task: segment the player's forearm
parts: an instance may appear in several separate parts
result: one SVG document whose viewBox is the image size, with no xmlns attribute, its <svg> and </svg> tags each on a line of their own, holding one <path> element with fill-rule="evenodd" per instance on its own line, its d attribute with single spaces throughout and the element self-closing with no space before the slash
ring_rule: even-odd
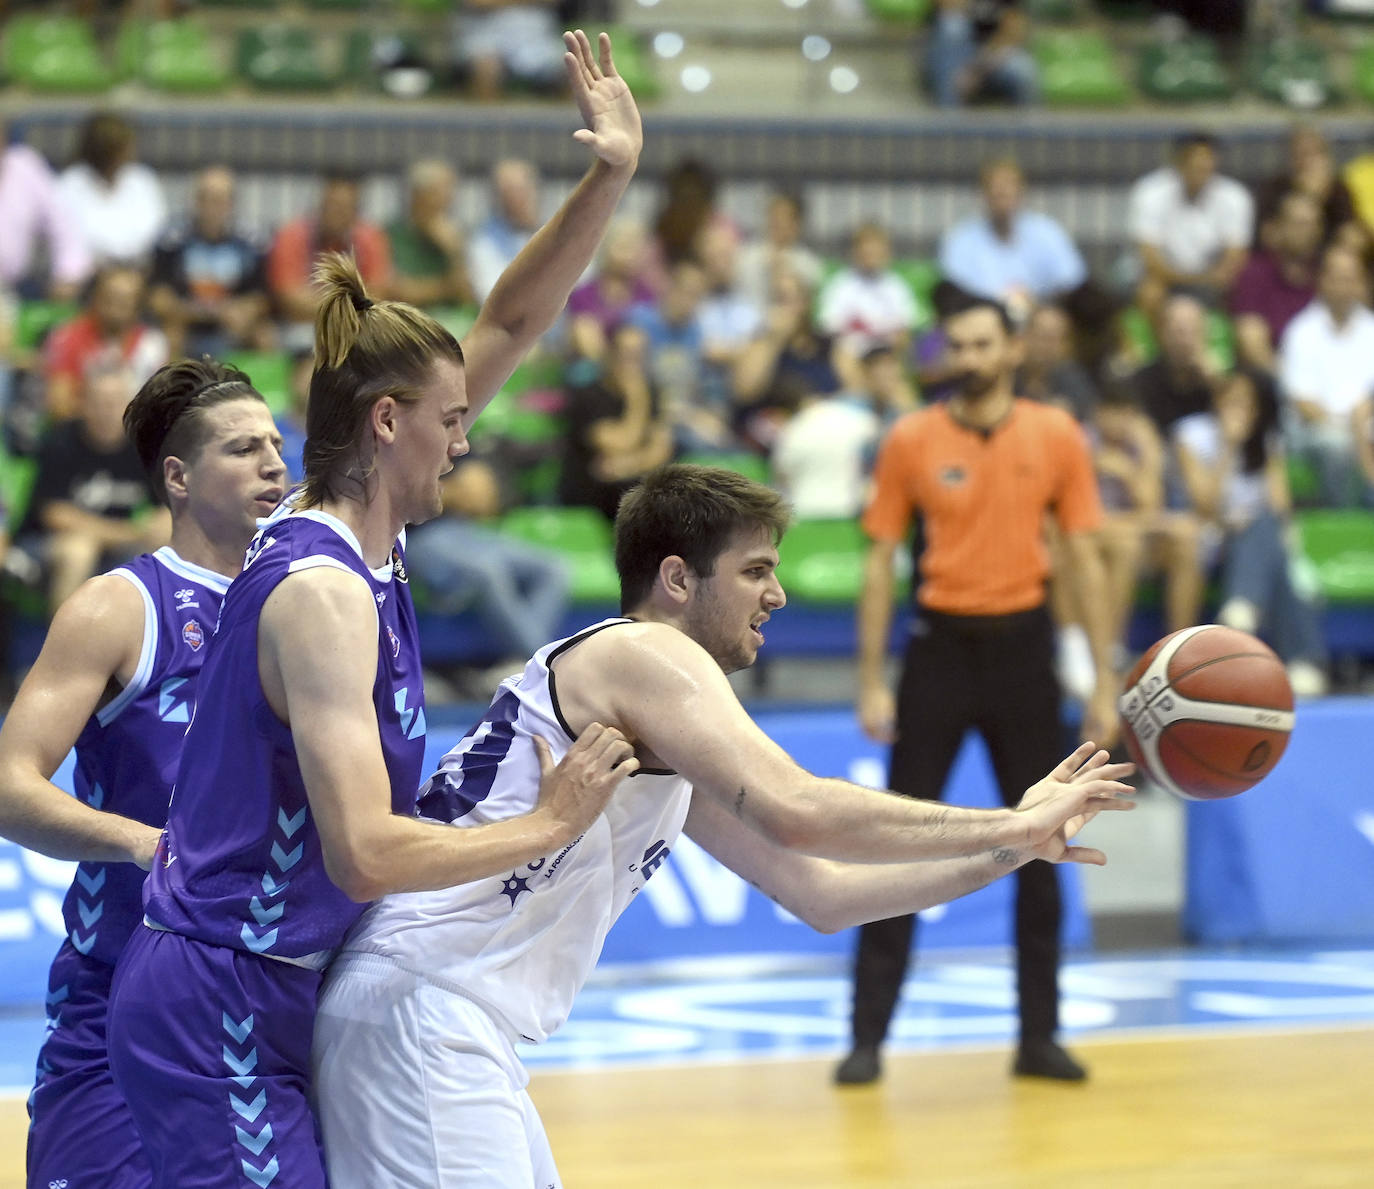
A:
<svg viewBox="0 0 1374 1189">
<path fill-rule="evenodd" d="M 791 871 L 779 867 L 765 874 L 759 888 L 819 932 L 832 933 L 872 921 L 916 913 L 974 892 L 1023 866 L 1032 857 L 1028 852 L 1010 847 L 1000 847 L 988 852 L 966 858 L 910 863 L 876 864 L 841 863 L 795 856 L 808 865 L 803 880 L 790 880 Z"/>
<path fill-rule="evenodd" d="M 483 316 L 517 341 L 531 344 L 547 331 L 564 308 L 572 290 L 590 262 L 635 169 L 635 163 L 615 168 L 598 159 L 554 216 L 539 229 L 503 273 L 484 303 Z"/>
<path fill-rule="evenodd" d="M 483 826 L 455 827 L 392 814 L 375 824 L 367 836 L 325 847 L 325 862 L 331 878 L 349 898 L 365 903 L 388 893 L 428 891 L 508 874 L 513 869 L 554 852 L 575 840 L 567 828 L 541 809 L 527 815 Z"/>
<path fill-rule="evenodd" d="M 859 680 L 861 688 L 883 682 L 892 622 L 895 579 L 890 556 L 879 556 L 875 545 L 866 562 L 864 579 L 857 610 L 857 623 Z"/>
<path fill-rule="evenodd" d="M 815 857 L 861 863 L 896 863 L 969 857 L 1023 842 L 1026 834 L 1014 811 L 973 809 L 891 794 L 836 779 L 807 775 L 782 794 L 742 784 L 734 795 L 731 807 L 739 818 L 779 846 Z"/>
<path fill-rule="evenodd" d="M 0 772 L 6 791 L 0 798 L 0 835 L 23 847 L 57 860 L 95 862 L 134 862 L 148 866 L 161 831 L 129 818 L 91 808 L 35 774 L 26 779 Z"/>
</svg>

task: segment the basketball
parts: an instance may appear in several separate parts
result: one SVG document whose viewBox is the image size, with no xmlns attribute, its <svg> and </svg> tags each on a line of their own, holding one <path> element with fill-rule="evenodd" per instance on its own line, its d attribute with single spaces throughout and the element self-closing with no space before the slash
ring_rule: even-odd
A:
<svg viewBox="0 0 1374 1189">
<path fill-rule="evenodd" d="M 1119 704 L 1124 739 L 1132 759 L 1140 770 L 1169 791 L 1185 799 L 1212 800 L 1233 796 L 1250 788 L 1270 772 L 1284 752 L 1294 720 L 1294 698 L 1283 663 L 1266 644 L 1246 633 L 1219 625 L 1204 625 L 1178 631 L 1157 642 L 1143 655 L 1128 676 Z"/>
</svg>

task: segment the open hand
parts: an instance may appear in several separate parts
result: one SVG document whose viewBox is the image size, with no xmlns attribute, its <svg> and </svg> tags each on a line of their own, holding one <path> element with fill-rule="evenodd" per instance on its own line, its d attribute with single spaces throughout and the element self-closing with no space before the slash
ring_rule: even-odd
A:
<svg viewBox="0 0 1374 1189">
<path fill-rule="evenodd" d="M 586 126 L 573 134 L 575 139 L 590 148 L 600 160 L 611 166 L 634 166 L 643 142 L 640 114 L 627 85 L 616 72 L 612 58 L 610 40 L 605 32 L 599 35 L 599 64 L 593 55 L 588 38 L 582 30 L 563 34 L 567 50 L 564 59 L 573 95 Z"/>
<path fill-rule="evenodd" d="M 1102 810 L 1133 810 L 1134 802 L 1120 799 L 1134 791 L 1120 780 L 1134 772 L 1134 765 L 1127 763 L 1109 764 L 1109 753 L 1089 741 L 1080 746 L 1044 779 L 1031 787 L 1017 806 L 1017 812 L 1025 815 L 1026 838 L 1025 849 L 1035 857 L 1052 862 L 1082 862 L 1098 865 L 1106 864 L 1106 856 L 1097 849 L 1071 846 L 1068 840 Z"/>
<path fill-rule="evenodd" d="M 581 835 L 600 814 L 621 781 L 639 769 L 631 745 L 617 729 L 593 722 L 585 729 L 562 759 L 555 766 L 548 743 L 537 735 L 533 737 L 541 771 L 539 807 L 564 827 L 569 841 Z"/>
</svg>

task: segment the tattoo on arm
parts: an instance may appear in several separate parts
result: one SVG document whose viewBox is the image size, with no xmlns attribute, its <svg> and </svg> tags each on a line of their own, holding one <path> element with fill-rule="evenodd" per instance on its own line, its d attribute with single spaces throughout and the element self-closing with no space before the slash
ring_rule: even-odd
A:
<svg viewBox="0 0 1374 1189">
<path fill-rule="evenodd" d="M 741 787 L 734 805 L 734 812 L 737 818 L 742 818 L 742 814 L 744 803 L 746 799 L 746 791 L 744 787 Z"/>
<path fill-rule="evenodd" d="M 1017 852 L 1010 848 L 1003 847 L 995 849 L 991 853 L 991 857 L 994 863 L 999 866 L 1015 866 L 1019 860 L 1019 856 Z"/>
</svg>

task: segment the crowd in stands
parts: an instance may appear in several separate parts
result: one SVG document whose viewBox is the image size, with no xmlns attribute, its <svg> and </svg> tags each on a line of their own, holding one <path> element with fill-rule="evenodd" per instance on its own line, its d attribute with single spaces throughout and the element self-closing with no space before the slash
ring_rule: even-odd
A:
<svg viewBox="0 0 1374 1189">
<path fill-rule="evenodd" d="M 1290 665 L 1299 693 L 1321 692 L 1327 659 L 1313 593 L 1293 576 L 1290 516 L 1296 500 L 1347 508 L 1374 503 L 1374 321 L 1369 292 L 1370 226 L 1319 132 L 1296 128 L 1286 171 L 1253 191 L 1223 172 L 1218 144 L 1202 131 L 1179 137 L 1171 158 L 1132 186 L 1123 234 L 1129 267 L 1098 278 L 1054 213 L 1031 208 L 1021 165 L 1004 156 L 983 163 L 979 207 L 946 229 L 928 261 L 893 258 L 902 229 L 867 220 L 851 229 L 847 256 L 810 242 L 804 196 L 781 189 L 769 197 L 759 226 L 746 226 L 719 201 L 715 175 L 703 161 L 682 161 L 664 176 L 652 218 L 619 220 L 556 328 L 445 486 L 445 516 L 413 534 L 413 568 L 434 610 L 480 614 L 499 655 L 524 655 L 554 633 L 567 602 L 568 576 L 558 556 L 498 535 L 501 518 L 519 503 L 574 504 L 611 518 L 620 495 L 653 466 L 679 456 L 768 473 L 804 519 L 854 519 L 864 505 L 868 470 L 884 430 L 907 411 L 948 391 L 938 313 L 967 293 L 1002 301 L 1025 334 L 1019 394 L 1069 409 L 1095 447 L 1107 520 L 1100 542 L 1123 665 L 1127 627 L 1143 575 L 1159 576 L 1165 628 L 1187 627 L 1205 614 L 1269 637 Z M 486 215 L 466 227 L 455 214 L 456 174 L 446 161 L 417 160 L 407 174 L 402 214 L 385 227 L 367 219 L 359 176 L 322 177 L 316 200 L 260 244 L 237 226 L 234 173 L 216 165 L 195 176 L 186 209 L 169 208 L 159 176 L 137 160 L 135 131 L 120 116 L 99 112 L 86 122 L 76 160 L 58 174 L 23 144 L 11 144 L 0 161 L 0 308 L 6 452 L 31 459 L 32 490 L 10 510 L 6 602 L 17 584 L 43 593 L 49 612 L 87 575 L 158 542 L 166 531 L 117 423 L 130 394 L 163 361 L 180 354 L 284 360 L 285 390 L 278 408 L 290 468 L 298 474 L 313 312 L 312 263 L 326 249 L 353 253 L 371 291 L 467 318 L 538 223 L 541 178 L 531 162 L 505 159 L 491 168 Z M 65 311 L 37 345 L 21 343 L 15 327 L 25 308 Z M 1059 614 L 1071 643 L 1076 610 L 1060 599 Z"/>
</svg>

